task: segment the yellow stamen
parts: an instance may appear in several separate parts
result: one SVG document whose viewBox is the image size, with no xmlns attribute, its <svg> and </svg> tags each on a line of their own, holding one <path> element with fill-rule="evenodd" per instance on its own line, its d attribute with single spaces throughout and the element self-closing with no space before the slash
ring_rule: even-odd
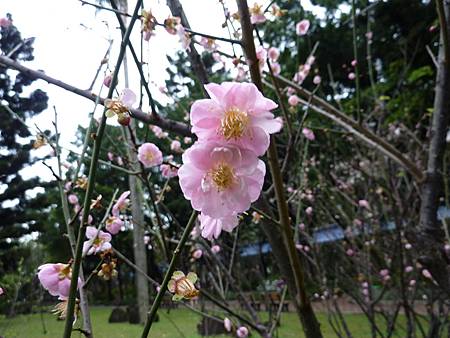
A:
<svg viewBox="0 0 450 338">
<path fill-rule="evenodd" d="M 229 140 L 233 138 L 236 139 L 240 138 L 245 132 L 247 126 L 249 121 L 249 118 L 246 112 L 241 111 L 237 108 L 233 108 L 225 112 L 224 116 L 221 122 L 221 132 L 225 139 Z"/>
<path fill-rule="evenodd" d="M 233 184 L 234 180 L 234 176 L 233 169 L 228 165 L 224 163 L 218 165 L 212 170 L 211 175 L 212 180 L 216 186 L 219 190 L 224 190 L 228 188 Z"/>
</svg>

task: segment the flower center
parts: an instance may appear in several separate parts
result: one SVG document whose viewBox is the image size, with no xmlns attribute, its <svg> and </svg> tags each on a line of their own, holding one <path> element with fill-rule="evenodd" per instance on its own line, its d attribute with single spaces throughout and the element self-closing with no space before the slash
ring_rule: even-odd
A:
<svg viewBox="0 0 450 338">
<path fill-rule="evenodd" d="M 94 240 L 92 245 L 95 246 L 100 246 L 102 243 L 103 242 L 102 239 L 101 239 L 98 237 L 97 236 Z"/>
<path fill-rule="evenodd" d="M 225 139 L 229 140 L 233 138 L 236 139 L 240 138 L 244 133 L 249 121 L 249 118 L 246 112 L 241 111 L 237 108 L 233 108 L 225 112 L 224 116 L 221 122 L 221 132 Z"/>
<path fill-rule="evenodd" d="M 128 112 L 130 110 L 119 100 L 112 100 L 108 108 L 115 112 L 117 114 L 123 114 Z"/>
<path fill-rule="evenodd" d="M 71 266 L 69 263 L 62 268 L 60 270 L 58 276 L 59 279 L 62 280 L 66 278 L 71 278 Z"/>
<path fill-rule="evenodd" d="M 230 187 L 233 183 L 234 179 L 234 175 L 233 170 L 228 164 L 223 163 L 218 165 L 211 171 L 211 176 L 212 180 L 216 186 L 219 190 L 224 190 Z"/>
</svg>

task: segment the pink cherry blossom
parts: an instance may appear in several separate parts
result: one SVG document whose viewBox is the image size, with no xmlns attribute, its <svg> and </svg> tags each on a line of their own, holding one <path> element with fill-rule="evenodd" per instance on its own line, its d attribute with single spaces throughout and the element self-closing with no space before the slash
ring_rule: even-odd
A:
<svg viewBox="0 0 450 338">
<path fill-rule="evenodd" d="M 114 154 L 112 152 L 108 152 L 107 154 L 108 160 L 112 162 L 114 159 Z"/>
<path fill-rule="evenodd" d="M 229 216 L 229 215 L 219 218 L 212 218 L 206 215 L 202 214 L 199 217 L 201 223 L 200 227 L 202 231 L 201 236 L 211 241 L 214 238 L 218 238 L 222 230 L 230 232 L 238 225 L 239 221 L 237 215 L 233 215 Z"/>
<path fill-rule="evenodd" d="M 247 328 L 244 326 L 242 326 L 237 329 L 236 333 L 239 338 L 244 338 L 248 337 L 249 332 Z"/>
<path fill-rule="evenodd" d="M 280 54 L 279 50 L 275 47 L 270 47 L 268 51 L 268 56 L 273 62 L 277 61 Z"/>
<path fill-rule="evenodd" d="M 212 253 L 216 254 L 220 252 L 221 251 L 221 247 L 218 245 L 213 245 L 211 248 Z"/>
<path fill-rule="evenodd" d="M 308 31 L 309 30 L 310 24 L 309 20 L 305 19 L 303 20 L 302 20 L 296 24 L 296 31 L 297 35 L 301 36 L 305 35 Z"/>
<path fill-rule="evenodd" d="M 130 191 L 124 191 L 120 196 L 117 201 L 113 206 L 112 211 L 113 216 L 114 216 L 118 217 L 120 212 L 124 211 L 127 207 L 129 203 L 128 195 L 129 196 L 130 195 Z"/>
<path fill-rule="evenodd" d="M 412 272 L 414 268 L 412 267 L 414 266 L 406 266 L 405 268 L 405 272 L 408 273 Z"/>
<path fill-rule="evenodd" d="M 172 151 L 179 153 L 183 151 L 181 147 L 181 143 L 177 140 L 173 140 L 170 147 Z"/>
<path fill-rule="evenodd" d="M 175 167 L 168 164 L 163 164 L 160 166 L 161 174 L 164 178 L 169 178 L 176 177 L 178 174 L 178 169 Z"/>
<path fill-rule="evenodd" d="M 78 198 L 75 194 L 72 194 L 68 195 L 68 202 L 73 205 L 77 205 L 78 203 Z"/>
<path fill-rule="evenodd" d="M 246 211 L 252 202 L 256 201 L 260 194 L 265 176 L 265 165 L 252 151 L 238 148 L 232 145 L 225 145 L 215 142 L 197 142 L 183 154 L 183 163 L 178 172 L 180 185 L 186 199 L 190 200 L 193 208 L 212 218 L 219 218 Z"/>
<path fill-rule="evenodd" d="M 409 286 L 412 287 L 416 285 L 416 280 L 413 279 L 409 281 Z"/>
<path fill-rule="evenodd" d="M 279 119 L 275 119 L 273 114 L 269 112 L 278 106 L 273 101 L 264 97 L 254 84 L 248 83 L 241 83 L 225 82 L 221 84 L 209 83 L 205 87 L 211 98 L 197 101 L 192 105 L 190 115 L 193 126 L 192 131 L 198 136 L 201 141 L 205 140 L 224 141 L 231 144 L 236 144 L 241 148 L 251 150 L 255 152 L 257 156 L 263 155 L 269 145 L 269 134 L 277 132 L 282 128 L 282 121 Z"/>
<path fill-rule="evenodd" d="M 224 327 L 228 333 L 229 332 L 230 332 L 232 327 L 232 323 L 230 319 L 226 317 L 225 316 L 223 323 L 224 323 Z"/>
<path fill-rule="evenodd" d="M 151 143 L 143 143 L 138 149 L 138 160 L 146 167 L 151 167 L 156 166 L 161 164 L 163 160 L 163 158 L 162 154 L 160 150 L 155 144 Z"/>
<path fill-rule="evenodd" d="M 264 15 L 264 10 L 261 5 L 255 2 L 253 6 L 249 8 L 249 10 L 251 15 L 250 19 L 252 24 L 257 24 L 265 22 L 267 20 L 265 16 Z"/>
<path fill-rule="evenodd" d="M 318 85 L 321 83 L 321 77 L 319 75 L 315 75 L 317 76 L 314 76 L 313 80 L 313 84 Z"/>
<path fill-rule="evenodd" d="M 356 61 L 355 59 L 351 61 L 351 66 L 354 67 L 357 65 L 357 59 Z"/>
<path fill-rule="evenodd" d="M 363 208 L 369 209 L 369 202 L 366 200 L 359 200 L 358 203 L 359 206 Z"/>
<path fill-rule="evenodd" d="M 48 263 L 38 267 L 38 277 L 41 284 L 52 296 L 67 297 L 69 296 L 69 291 L 71 280 L 71 276 L 72 270 L 70 264 L 56 263 Z M 78 282 L 78 289 L 81 285 L 81 280 L 79 277 Z"/>
<path fill-rule="evenodd" d="M 356 77 L 355 73 L 351 72 L 348 74 L 348 79 L 350 80 L 354 80 Z"/>
<path fill-rule="evenodd" d="M 199 42 L 201 46 L 203 46 L 206 50 L 211 52 L 217 49 L 218 46 L 217 45 L 215 40 L 210 38 L 204 37 L 205 36 L 201 37 L 200 42 Z M 220 57 L 220 54 L 219 55 Z"/>
<path fill-rule="evenodd" d="M 200 259 L 203 255 L 203 251 L 201 249 L 197 249 L 192 253 L 192 257 L 195 259 Z"/>
<path fill-rule="evenodd" d="M 381 277 L 385 277 L 389 275 L 389 270 L 387 269 L 381 269 L 379 273 Z"/>
<path fill-rule="evenodd" d="M 307 207 L 305 211 L 307 215 L 312 215 L 313 211 L 313 209 L 310 205 L 309 207 Z"/>
<path fill-rule="evenodd" d="M 112 239 L 111 234 L 104 232 L 92 226 L 88 226 L 86 229 L 86 237 L 89 239 L 83 243 L 83 253 L 88 255 L 95 254 L 108 250 L 112 247 L 110 243 L 111 239 Z"/>
<path fill-rule="evenodd" d="M 10 20 L 7 18 L 0 18 L 0 27 L 8 27 L 12 24 L 11 20 Z"/>
<path fill-rule="evenodd" d="M 265 48 L 261 46 L 258 46 L 256 50 L 256 56 L 258 60 L 258 63 L 261 73 L 266 63 L 267 56 L 267 52 Z"/>
<path fill-rule="evenodd" d="M 108 218 L 106 222 L 106 228 L 108 232 L 114 235 L 118 233 L 120 233 L 119 232 L 124 224 L 124 220 L 123 222 L 119 217 L 113 216 L 109 218 Z"/>
<path fill-rule="evenodd" d="M 313 141 L 315 140 L 315 136 L 313 131 L 305 127 L 302 129 L 302 133 L 308 140 Z"/>
</svg>

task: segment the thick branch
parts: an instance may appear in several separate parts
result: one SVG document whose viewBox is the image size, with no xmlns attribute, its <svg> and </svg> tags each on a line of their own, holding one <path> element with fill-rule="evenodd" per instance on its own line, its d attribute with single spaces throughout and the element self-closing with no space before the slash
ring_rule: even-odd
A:
<svg viewBox="0 0 450 338">
<path fill-rule="evenodd" d="M 75 87 L 45 74 L 45 72 L 33 70 L 5 56 L 0 56 L 0 64 L 4 65 L 9 68 L 14 69 L 33 79 L 41 79 L 51 84 L 55 85 L 68 91 L 88 99 L 94 102 L 98 99 L 99 103 L 103 105 L 104 99 L 89 91 Z M 146 124 L 151 124 L 156 125 L 166 130 L 171 131 L 184 136 L 192 136 L 190 129 L 186 124 L 176 121 L 164 118 L 159 115 L 157 116 L 150 114 L 148 114 L 139 109 L 131 109 L 130 112 L 134 118 Z"/>
<path fill-rule="evenodd" d="M 311 102 L 310 107 L 313 110 L 322 115 L 333 120 L 360 138 L 365 142 L 379 150 L 406 169 L 420 184 L 424 179 L 424 175 L 420 168 L 415 165 L 411 160 L 407 158 L 398 150 L 382 138 L 378 136 L 368 129 L 364 127 L 336 108 L 324 100 L 320 98 L 293 82 L 281 76 L 276 76 L 276 79 L 285 85 L 291 87 L 296 90 L 297 94 L 305 100 Z"/>
</svg>

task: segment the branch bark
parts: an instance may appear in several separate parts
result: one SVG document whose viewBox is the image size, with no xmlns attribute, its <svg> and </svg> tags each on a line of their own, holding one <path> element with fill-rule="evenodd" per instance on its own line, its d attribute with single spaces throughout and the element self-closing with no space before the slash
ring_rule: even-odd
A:
<svg viewBox="0 0 450 338">
<path fill-rule="evenodd" d="M 303 264 L 298 255 L 295 246 L 293 233 L 290 222 L 288 206 L 284 192 L 284 188 L 281 171 L 279 165 L 275 138 L 272 134 L 268 151 L 268 161 L 273 181 L 278 210 L 282 231 L 282 239 L 285 245 L 290 265 L 290 273 L 286 271 L 288 279 L 292 274 L 295 286 L 288 284 L 289 290 L 292 296 L 303 327 L 306 338 L 321 338 L 322 334 L 320 329 L 320 325 L 314 313 L 309 299 L 306 294 L 305 285 L 304 269 Z M 247 0 L 237 0 L 237 4 L 239 13 L 242 31 L 242 46 L 250 69 L 251 79 L 262 93 L 262 84 L 261 75 L 256 54 L 253 32 L 253 27 L 251 23 Z"/>
<path fill-rule="evenodd" d="M 421 246 L 426 248 L 426 257 L 422 257 L 422 262 L 426 265 L 441 288 L 450 296 L 450 266 L 446 260 L 443 250 L 443 239 L 445 238 L 443 230 L 437 218 L 437 212 L 439 205 L 439 200 L 443 193 L 444 182 L 443 175 L 448 175 L 448 173 L 443 173 L 444 167 L 443 161 L 446 144 L 446 135 L 450 120 L 450 52 L 448 44 L 448 38 L 450 35 L 450 2 L 445 2 L 441 0 L 436 0 L 437 10 L 441 28 L 435 91 L 434 108 L 431 124 L 430 142 L 428 150 L 428 156 L 426 176 L 421 193 L 422 197 L 420 213 L 420 220 L 422 240 L 427 244 Z"/>
<path fill-rule="evenodd" d="M 31 78 L 41 79 L 47 82 L 47 83 L 55 85 L 68 91 L 88 99 L 94 102 L 98 102 L 103 105 L 105 99 L 98 96 L 90 91 L 81 89 L 47 75 L 42 71 L 33 70 L 5 56 L 0 56 L 0 64 L 18 71 Z M 160 115 L 148 114 L 139 109 L 131 109 L 130 112 L 135 119 L 147 124 L 151 124 L 156 125 L 166 130 L 171 131 L 184 136 L 192 137 L 189 126 L 183 123 L 161 117 Z"/>
</svg>

